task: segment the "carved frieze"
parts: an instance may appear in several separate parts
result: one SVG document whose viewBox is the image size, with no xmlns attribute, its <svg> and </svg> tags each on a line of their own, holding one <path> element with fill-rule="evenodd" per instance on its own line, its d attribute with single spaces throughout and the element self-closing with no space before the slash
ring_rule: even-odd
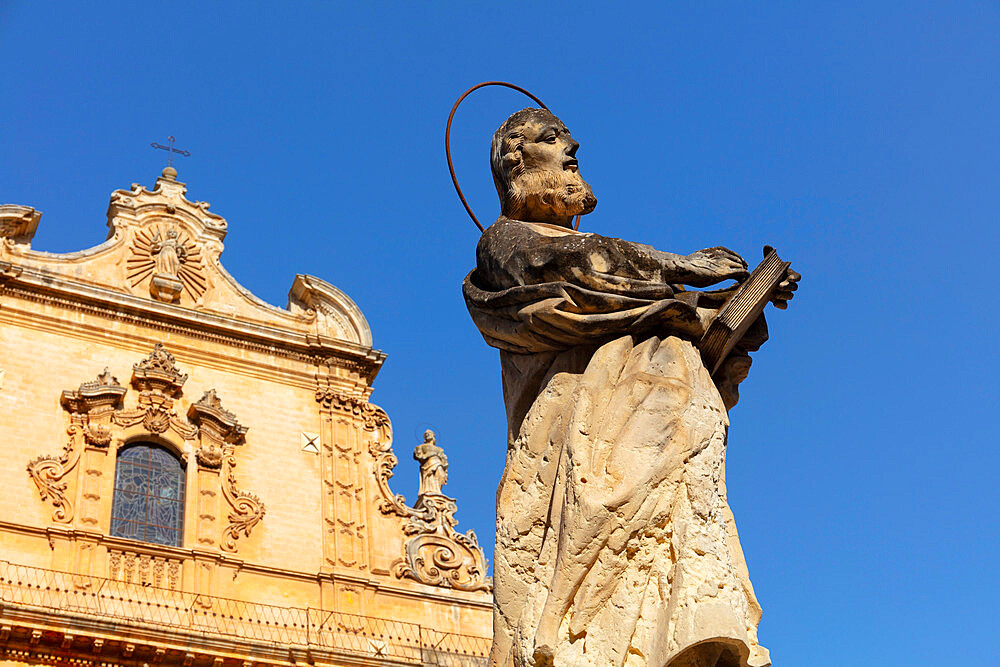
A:
<svg viewBox="0 0 1000 667">
<path fill-rule="evenodd" d="M 108 552 L 108 578 L 112 580 L 127 583 L 136 583 L 146 586 L 176 590 L 180 589 L 183 564 L 180 559 L 167 556 L 153 556 L 148 554 L 111 548 Z"/>
</svg>

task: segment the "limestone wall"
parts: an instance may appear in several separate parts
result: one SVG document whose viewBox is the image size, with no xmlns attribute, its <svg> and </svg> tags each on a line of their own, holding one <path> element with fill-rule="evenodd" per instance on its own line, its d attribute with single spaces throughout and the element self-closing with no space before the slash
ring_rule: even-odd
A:
<svg viewBox="0 0 1000 667">
<path fill-rule="evenodd" d="M 473 651 L 490 635 L 491 598 L 485 563 L 475 540 L 453 530 L 454 500 L 438 493 L 419 498 L 415 508 L 393 494 L 388 483 L 396 460 L 389 417 L 367 400 L 384 355 L 371 347 L 371 333 L 358 308 L 336 288 L 308 275 L 296 278 L 286 310 L 263 303 L 236 283 L 219 262 L 227 224 L 204 204 L 187 202 L 182 185 L 166 169 L 156 188 L 115 192 L 109 211 L 109 240 L 97 248 L 59 256 L 35 251 L 29 245 L 40 214 L 28 207 L 0 206 L 0 477 L 7 485 L 0 499 L 0 589 L 6 609 L 63 609 L 70 600 L 88 600 L 80 613 L 98 621 L 159 627 L 150 590 L 173 600 L 162 609 L 186 609 L 177 633 L 207 608 L 241 617 L 233 627 L 189 627 L 250 642 L 271 617 L 298 619 L 304 636 L 269 637 L 265 640 L 379 656 L 388 650 L 357 643 L 369 636 L 399 643 L 396 659 L 413 650 Z M 139 440 L 158 443 L 183 459 L 185 484 L 183 540 L 179 546 L 155 545 L 110 535 L 117 454 Z M 58 639 L 23 620 L 8 626 L 0 617 L 0 630 L 37 647 Z M 64 636 L 74 622 L 64 619 L 55 625 Z M 36 595 L 46 585 L 55 586 L 48 598 Z"/>
</svg>

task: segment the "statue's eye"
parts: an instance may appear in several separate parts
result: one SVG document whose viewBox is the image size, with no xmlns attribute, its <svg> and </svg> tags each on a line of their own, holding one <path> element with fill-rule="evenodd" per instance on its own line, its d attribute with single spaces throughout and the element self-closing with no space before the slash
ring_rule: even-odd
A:
<svg viewBox="0 0 1000 667">
<path fill-rule="evenodd" d="M 543 141 L 550 143 L 555 143 L 557 138 L 557 137 L 554 133 L 546 135 L 543 139 Z"/>
</svg>

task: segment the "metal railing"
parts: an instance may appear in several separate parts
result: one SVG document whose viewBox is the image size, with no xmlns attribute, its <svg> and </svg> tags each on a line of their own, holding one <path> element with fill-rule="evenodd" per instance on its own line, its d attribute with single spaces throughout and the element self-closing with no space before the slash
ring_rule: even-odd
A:
<svg viewBox="0 0 1000 667">
<path fill-rule="evenodd" d="M 441 632 L 417 624 L 308 608 L 283 607 L 205 595 L 127 582 L 50 570 L 0 561 L 0 598 L 5 606 L 14 606 L 110 620 L 119 625 L 160 628 L 264 642 L 283 647 L 310 647 L 368 657 L 382 657 L 415 664 L 446 667 L 487 664 L 491 640 L 487 638 Z"/>
</svg>

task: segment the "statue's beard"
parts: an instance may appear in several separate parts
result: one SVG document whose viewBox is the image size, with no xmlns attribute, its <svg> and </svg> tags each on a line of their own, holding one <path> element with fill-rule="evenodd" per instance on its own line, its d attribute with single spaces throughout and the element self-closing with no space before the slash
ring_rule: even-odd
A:
<svg viewBox="0 0 1000 667">
<path fill-rule="evenodd" d="M 504 212 L 508 218 L 520 220 L 551 222 L 564 218 L 590 213 L 596 207 L 597 201 L 589 184 L 583 180 L 578 171 L 531 170 L 513 174 L 507 205 Z"/>
</svg>

